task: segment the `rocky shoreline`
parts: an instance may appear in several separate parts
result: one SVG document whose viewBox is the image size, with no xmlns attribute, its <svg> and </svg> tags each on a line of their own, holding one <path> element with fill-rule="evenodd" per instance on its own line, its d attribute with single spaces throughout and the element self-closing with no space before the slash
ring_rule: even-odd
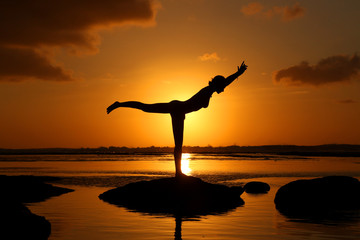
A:
<svg viewBox="0 0 360 240">
<path fill-rule="evenodd" d="M 50 236 L 51 230 L 51 224 L 43 217 L 32 213 L 25 205 L 28 203 L 40 202 L 52 197 L 61 195 L 73 191 L 72 189 L 63 188 L 52 185 L 46 182 L 57 180 L 57 178 L 47 177 L 23 176 L 6 176 L 0 175 L 0 187 L 1 191 L 0 206 L 1 217 L 0 218 L 0 239 L 32 239 L 45 240 Z"/>
</svg>

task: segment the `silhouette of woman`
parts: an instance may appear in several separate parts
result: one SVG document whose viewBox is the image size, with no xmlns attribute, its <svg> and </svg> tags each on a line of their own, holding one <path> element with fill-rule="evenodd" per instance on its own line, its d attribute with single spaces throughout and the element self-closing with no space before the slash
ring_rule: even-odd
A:
<svg viewBox="0 0 360 240">
<path fill-rule="evenodd" d="M 125 107 L 139 109 L 145 112 L 154 113 L 167 113 L 171 115 L 173 132 L 175 144 L 174 153 L 176 177 L 180 177 L 184 175 L 181 170 L 181 162 L 183 139 L 184 122 L 186 113 L 197 111 L 202 108 L 207 108 L 211 97 L 214 92 L 220 93 L 224 91 L 224 88 L 230 84 L 242 74 L 248 68 L 243 61 L 241 65 L 235 73 L 226 78 L 220 75 L 216 76 L 210 81 L 208 86 L 205 87 L 189 99 L 185 101 L 174 100 L 168 103 L 163 103 L 147 104 L 137 101 L 115 102 L 106 109 L 108 114 L 118 107 Z"/>
</svg>

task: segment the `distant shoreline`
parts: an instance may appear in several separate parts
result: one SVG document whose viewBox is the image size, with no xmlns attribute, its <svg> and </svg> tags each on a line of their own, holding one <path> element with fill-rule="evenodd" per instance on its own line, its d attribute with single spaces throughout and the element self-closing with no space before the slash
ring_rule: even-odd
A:
<svg viewBox="0 0 360 240">
<path fill-rule="evenodd" d="M 242 154 L 240 153 L 256 154 L 293 155 L 298 156 L 323 156 L 346 157 L 360 157 L 360 145 L 342 144 L 328 144 L 324 145 L 308 146 L 286 145 L 275 145 L 253 146 L 239 146 L 235 145 L 231 146 L 219 147 L 205 146 L 207 147 L 191 146 L 183 146 L 183 153 L 223 154 Z M 117 154 L 121 155 L 132 154 L 160 155 L 165 154 L 173 154 L 173 147 L 139 147 L 135 148 L 121 147 L 110 147 L 88 148 L 44 148 L 22 149 L 10 149 L 0 148 L 0 155 L 43 155 L 47 154 L 52 155 L 81 154 Z"/>
</svg>

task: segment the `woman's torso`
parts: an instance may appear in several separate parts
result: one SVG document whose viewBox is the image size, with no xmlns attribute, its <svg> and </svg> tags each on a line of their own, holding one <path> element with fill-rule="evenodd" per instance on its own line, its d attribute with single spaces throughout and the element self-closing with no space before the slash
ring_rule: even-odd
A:
<svg viewBox="0 0 360 240">
<path fill-rule="evenodd" d="M 210 99 L 213 93 L 209 86 L 202 88 L 198 93 L 197 93 L 189 99 L 184 102 L 183 101 L 186 113 L 196 111 L 202 108 L 207 108 L 209 104 Z"/>
</svg>

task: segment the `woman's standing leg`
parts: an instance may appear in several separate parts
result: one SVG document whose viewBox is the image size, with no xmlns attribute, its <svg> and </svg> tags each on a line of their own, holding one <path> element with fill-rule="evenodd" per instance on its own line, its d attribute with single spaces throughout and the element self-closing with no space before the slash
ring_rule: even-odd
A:
<svg viewBox="0 0 360 240">
<path fill-rule="evenodd" d="M 171 116 L 172 120 L 173 134 L 175 143 L 174 154 L 176 177 L 180 177 L 184 175 L 181 170 L 181 159 L 182 155 L 183 135 L 184 126 L 185 114 L 183 113 L 172 113 Z"/>
<path fill-rule="evenodd" d="M 181 170 L 182 144 L 183 146 L 183 135 L 185 115 L 184 109 L 183 102 L 177 101 L 176 100 L 169 103 L 165 103 L 145 104 L 141 102 L 134 101 L 122 102 L 116 102 L 111 105 L 106 109 L 108 114 L 115 109 L 121 107 L 125 107 L 139 109 L 145 112 L 156 113 L 170 113 L 172 120 L 173 134 L 175 143 L 174 154 L 175 163 L 176 177 L 179 177 L 184 175 Z"/>
</svg>

